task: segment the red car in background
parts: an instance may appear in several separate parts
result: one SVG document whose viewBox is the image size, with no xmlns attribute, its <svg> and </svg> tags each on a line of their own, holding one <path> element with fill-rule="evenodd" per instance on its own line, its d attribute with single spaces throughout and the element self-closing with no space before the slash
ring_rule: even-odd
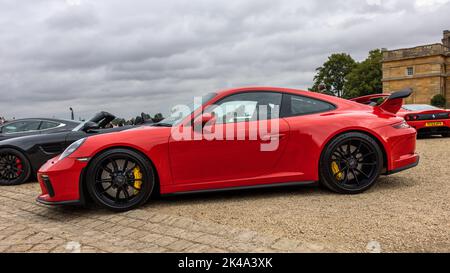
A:
<svg viewBox="0 0 450 273">
<path fill-rule="evenodd" d="M 450 110 L 441 109 L 430 105 L 420 104 L 406 104 L 401 107 L 397 114 L 399 117 L 403 117 L 409 125 L 416 129 L 419 136 L 442 135 L 444 137 L 450 137 Z M 381 103 L 391 95 L 387 94 L 374 94 L 357 98 L 350 100 L 363 104 L 375 106 Z"/>
<path fill-rule="evenodd" d="M 176 194 L 209 191 L 321 183 L 332 191 L 345 194 L 361 193 L 372 187 L 380 175 L 387 175 L 415 167 L 420 160 L 416 152 L 416 130 L 410 127 L 403 118 L 396 116 L 402 104 L 403 99 L 411 94 L 410 89 L 391 94 L 382 104 L 374 107 L 327 95 L 291 89 L 267 87 L 253 87 L 227 90 L 205 96 L 198 108 L 171 117 L 152 125 L 114 133 L 87 137 L 72 144 L 59 156 L 48 161 L 37 173 L 42 192 L 37 201 L 46 204 L 79 204 L 91 199 L 102 206 L 115 211 L 129 210 L 145 203 L 153 193 L 164 194 Z M 183 139 L 176 134 L 184 130 L 190 137 Z M 227 134 L 227 138 L 210 138 L 211 133 L 218 136 Z M 267 149 L 266 144 L 277 143 L 275 149 Z M 260 130 L 269 123 L 271 130 Z M 223 113 L 223 108 L 236 110 Z M 239 138 L 239 133 L 245 133 L 246 138 Z"/>
<path fill-rule="evenodd" d="M 444 137 L 450 137 L 450 110 L 446 110 L 435 107 L 430 105 L 414 104 L 408 104 L 402 106 L 402 108 L 397 115 L 405 118 L 409 125 L 410 125 L 416 129 L 418 133 L 418 136 L 437 135 L 441 135 Z"/>
</svg>

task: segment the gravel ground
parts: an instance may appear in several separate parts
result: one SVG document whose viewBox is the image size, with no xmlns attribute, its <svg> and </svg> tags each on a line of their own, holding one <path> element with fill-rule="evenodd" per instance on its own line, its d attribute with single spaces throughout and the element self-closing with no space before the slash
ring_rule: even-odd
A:
<svg viewBox="0 0 450 273">
<path fill-rule="evenodd" d="M 80 243 L 82 252 L 180 252 L 219 252 L 223 251 L 254 252 L 310 252 L 367 252 L 371 250 L 386 252 L 450 252 L 450 168 L 450 138 L 432 138 L 418 140 L 418 151 L 422 157 L 419 167 L 388 177 L 382 177 L 374 187 L 366 193 L 351 196 L 337 195 L 313 186 L 268 189 L 163 197 L 152 201 L 139 209 L 126 213 L 118 214 L 96 208 L 56 207 L 37 205 L 34 200 L 40 191 L 38 183 L 29 183 L 14 187 L 4 187 L 0 193 L 0 252 L 66 252 L 67 244 Z"/>
<path fill-rule="evenodd" d="M 354 196 L 337 195 L 316 187 L 296 187 L 210 194 L 201 194 L 186 196 L 166 197 L 148 204 L 145 208 L 163 213 L 182 216 L 204 221 L 211 221 L 219 224 L 254 230 L 264 234 L 281 236 L 312 243 L 316 243 L 337 251 L 366 252 L 368 243 L 374 241 L 379 243 L 383 252 L 450 252 L 450 168 L 450 138 L 418 139 L 417 149 L 422 158 L 419 167 L 388 177 L 381 177 L 377 184 L 366 193 Z"/>
</svg>

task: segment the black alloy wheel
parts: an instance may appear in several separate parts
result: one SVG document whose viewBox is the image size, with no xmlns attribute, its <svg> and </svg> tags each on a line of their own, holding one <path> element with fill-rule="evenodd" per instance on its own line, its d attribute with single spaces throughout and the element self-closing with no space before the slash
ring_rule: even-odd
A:
<svg viewBox="0 0 450 273">
<path fill-rule="evenodd" d="M 8 148 L 0 149 L 0 185 L 5 186 L 18 185 L 26 182 L 30 175 L 31 171 L 30 163 L 24 155 L 20 152 L 16 150 Z"/>
<path fill-rule="evenodd" d="M 320 169 L 321 182 L 329 189 L 338 193 L 351 194 L 360 193 L 370 188 L 375 183 L 379 176 L 383 166 L 383 157 L 382 152 L 377 142 L 369 136 L 361 133 L 354 132 L 341 135 L 336 138 L 327 146 L 325 151 L 321 158 Z"/>
<path fill-rule="evenodd" d="M 87 188 L 93 200 L 100 205 L 108 209 L 115 211 L 127 211 L 145 203 L 151 195 L 154 185 L 154 176 L 150 161 L 135 151 L 124 149 L 114 149 L 102 153 L 91 162 L 87 174 Z"/>
</svg>

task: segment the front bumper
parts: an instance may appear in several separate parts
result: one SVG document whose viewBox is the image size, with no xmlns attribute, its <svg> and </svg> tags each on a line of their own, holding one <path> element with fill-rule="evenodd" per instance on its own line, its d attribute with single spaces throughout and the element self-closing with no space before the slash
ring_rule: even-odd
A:
<svg viewBox="0 0 450 273">
<path fill-rule="evenodd" d="M 47 205 L 52 205 L 83 204 L 82 192 L 80 186 L 80 182 L 82 178 L 83 171 L 87 164 L 87 162 L 81 162 L 74 158 L 69 157 L 59 161 L 55 158 L 50 160 L 39 169 L 37 177 L 41 188 L 42 194 L 38 196 L 37 201 Z"/>
</svg>

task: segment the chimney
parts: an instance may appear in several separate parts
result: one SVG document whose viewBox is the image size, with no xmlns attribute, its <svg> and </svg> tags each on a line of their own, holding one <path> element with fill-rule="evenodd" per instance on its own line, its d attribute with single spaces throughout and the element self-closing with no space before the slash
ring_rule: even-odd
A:
<svg viewBox="0 0 450 273">
<path fill-rule="evenodd" d="M 450 48 L 450 30 L 445 30 L 443 33 L 443 37 L 442 41 L 443 45 L 449 48 Z"/>
</svg>

